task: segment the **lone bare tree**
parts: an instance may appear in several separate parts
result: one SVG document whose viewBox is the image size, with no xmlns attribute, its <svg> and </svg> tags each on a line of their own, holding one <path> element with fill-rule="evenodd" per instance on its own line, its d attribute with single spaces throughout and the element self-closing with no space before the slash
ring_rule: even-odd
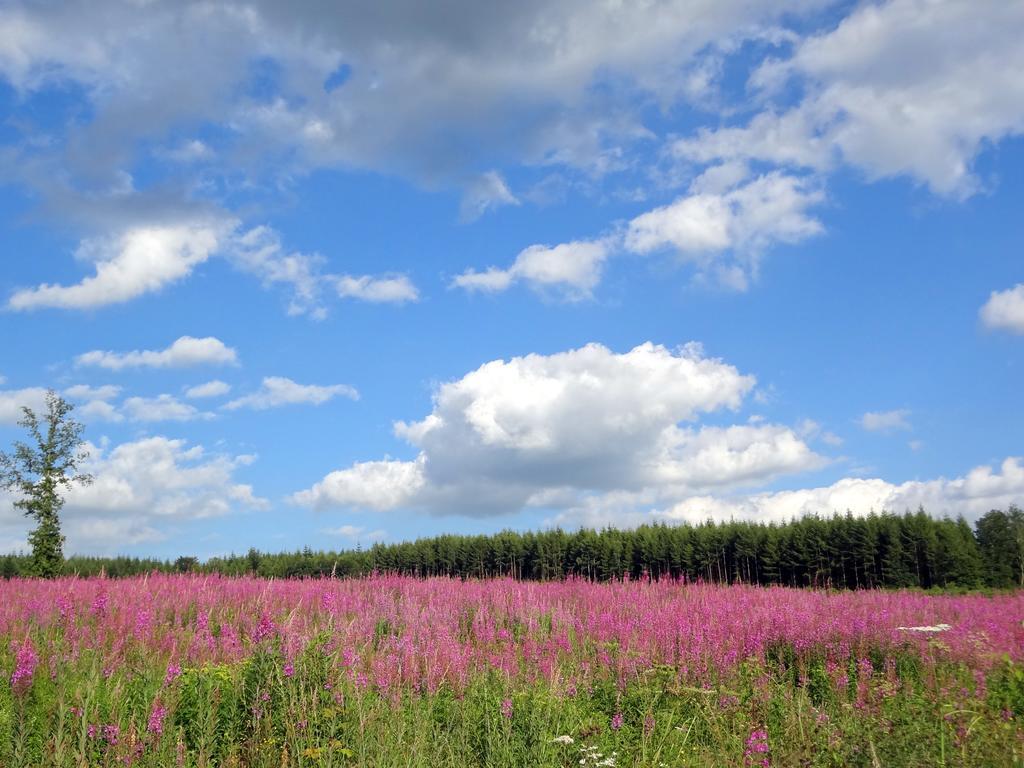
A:
<svg viewBox="0 0 1024 768">
<path fill-rule="evenodd" d="M 46 395 L 46 413 L 40 418 L 30 407 L 22 407 L 23 417 L 17 424 L 29 431 L 31 443 L 15 441 L 13 453 L 0 452 L 0 487 L 15 491 L 19 497 L 13 504 L 36 521 L 36 527 L 27 537 L 33 552 L 33 574 L 47 578 L 59 575 L 63 565 L 63 537 L 60 526 L 60 511 L 64 504 L 61 492 L 76 483 L 87 485 L 92 482 L 92 476 L 79 472 L 79 465 L 88 458 L 88 453 L 82 449 L 84 426 L 69 417 L 74 407 L 50 389 Z"/>
</svg>

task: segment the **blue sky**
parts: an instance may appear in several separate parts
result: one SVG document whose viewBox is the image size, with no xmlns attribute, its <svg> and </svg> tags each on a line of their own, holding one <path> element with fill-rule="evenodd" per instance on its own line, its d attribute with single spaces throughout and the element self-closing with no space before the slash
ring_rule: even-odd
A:
<svg viewBox="0 0 1024 768">
<path fill-rule="evenodd" d="M 759 10 L 744 2 L 623 5 L 523 3 L 501 9 L 459 2 L 425 13 L 417 2 L 360 7 L 257 3 L 218 7 L 187 3 L 8 4 L 0 13 L 0 215 L 5 251 L 0 277 L 0 444 L 17 440 L 19 406 L 38 407 L 48 386 L 74 402 L 88 437 L 94 485 L 70 492 L 64 518 L 69 552 L 205 556 L 248 549 L 337 548 L 439 533 L 723 518 L 781 520 L 810 512 L 917 508 L 970 518 L 1024 500 L 1024 413 L 1020 395 L 1024 356 L 1024 3 L 906 0 L 869 3 L 792 0 Z M 22 548 L 29 524 L 0 496 L 0 551 Z"/>
</svg>

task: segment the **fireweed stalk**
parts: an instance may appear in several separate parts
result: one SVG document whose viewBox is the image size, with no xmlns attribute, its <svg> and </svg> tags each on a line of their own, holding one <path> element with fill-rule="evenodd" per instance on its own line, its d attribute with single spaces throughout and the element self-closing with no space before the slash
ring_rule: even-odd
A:
<svg viewBox="0 0 1024 768">
<path fill-rule="evenodd" d="M 701 764 L 701 755 L 730 754 L 723 762 L 786 765 L 781 749 L 812 749 L 837 765 L 868 755 L 867 749 L 932 749 L 983 764 L 1008 764 L 1021 746 L 1019 721 L 1024 695 L 1024 594 L 939 596 L 910 592 L 832 592 L 642 581 L 617 583 L 426 580 L 387 576 L 353 580 L 268 581 L 207 576 L 153 576 L 128 580 L 82 579 L 0 581 L 0 665 L 7 691 L 0 691 L 0 765 L 42 765 L 53 756 L 54 731 L 74 745 L 75 764 L 186 765 L 304 765 L 389 764 L 380 751 L 426 764 L 566 764 L 564 734 L 617 760 L 617 765 Z M 4 753 L 20 722 L 28 730 L 19 755 Z"/>
</svg>

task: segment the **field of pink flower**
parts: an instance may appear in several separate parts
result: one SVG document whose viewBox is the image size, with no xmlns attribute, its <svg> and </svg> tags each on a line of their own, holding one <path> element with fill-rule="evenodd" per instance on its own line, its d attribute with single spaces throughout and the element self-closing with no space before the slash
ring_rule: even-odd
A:
<svg viewBox="0 0 1024 768">
<path fill-rule="evenodd" d="M 614 765 L 861 764 L 901 764 L 1018 765 L 1021 751 L 1020 707 L 1024 701 L 1024 593 L 958 596 L 883 591 L 831 592 L 655 582 L 606 583 L 428 580 L 383 576 L 354 580 L 271 581 L 203 576 L 154 576 L 132 579 L 14 580 L 0 583 L 0 745 L 0 766 L 155 765 Z"/>
</svg>

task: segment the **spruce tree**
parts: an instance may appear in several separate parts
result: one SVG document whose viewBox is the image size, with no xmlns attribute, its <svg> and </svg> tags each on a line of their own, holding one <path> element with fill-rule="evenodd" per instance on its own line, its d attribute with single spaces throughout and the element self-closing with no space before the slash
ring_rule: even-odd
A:
<svg viewBox="0 0 1024 768">
<path fill-rule="evenodd" d="M 63 542 L 59 514 L 64 502 L 61 492 L 76 484 L 88 484 L 93 480 L 88 474 L 78 473 L 79 466 L 89 455 L 81 449 L 84 426 L 69 417 L 74 407 L 50 389 L 46 395 L 46 413 L 40 418 L 30 407 L 22 407 L 23 417 L 17 424 L 29 431 L 32 444 L 16 441 L 11 455 L 0 451 L 0 487 L 14 491 L 20 496 L 13 505 L 35 520 L 36 526 L 29 534 L 28 540 L 32 550 L 32 575 L 48 578 L 59 575 L 63 566 Z"/>
</svg>

